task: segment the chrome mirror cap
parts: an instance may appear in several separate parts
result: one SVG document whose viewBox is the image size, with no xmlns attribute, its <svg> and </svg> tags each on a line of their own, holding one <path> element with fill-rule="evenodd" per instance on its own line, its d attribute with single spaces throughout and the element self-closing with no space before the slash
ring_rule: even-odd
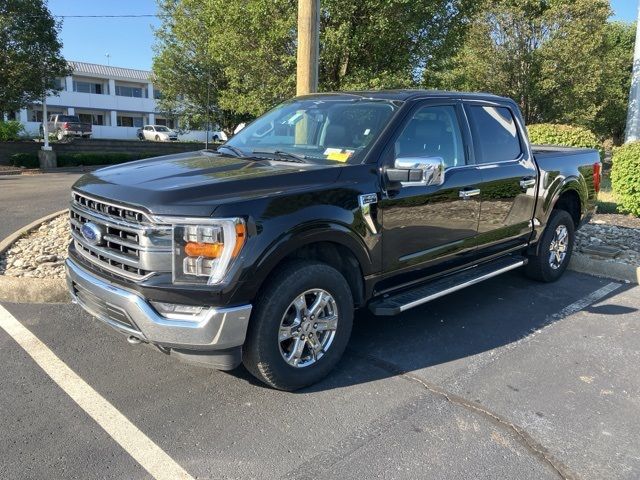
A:
<svg viewBox="0 0 640 480">
<path fill-rule="evenodd" d="M 398 182 L 403 186 L 438 186 L 444 184 L 445 172 L 445 165 L 444 160 L 440 157 L 400 157 L 395 160 L 393 169 L 387 169 L 387 176 L 390 181 Z"/>
</svg>

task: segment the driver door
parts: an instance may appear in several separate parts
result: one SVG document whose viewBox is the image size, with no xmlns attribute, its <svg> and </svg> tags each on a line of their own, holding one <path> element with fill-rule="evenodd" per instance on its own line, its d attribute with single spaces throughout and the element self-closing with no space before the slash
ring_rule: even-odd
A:
<svg viewBox="0 0 640 480">
<path fill-rule="evenodd" d="M 445 165 L 444 182 L 440 185 L 387 184 L 386 196 L 380 203 L 383 227 L 383 266 L 385 274 L 400 273 L 406 278 L 400 280 L 410 282 L 469 262 L 475 248 L 480 211 L 479 173 L 467 157 L 470 136 L 461 106 L 458 102 L 439 103 L 435 101 L 426 101 L 417 105 L 409 116 L 386 156 L 386 168 L 392 167 L 397 159 L 410 158 L 442 158 Z"/>
</svg>

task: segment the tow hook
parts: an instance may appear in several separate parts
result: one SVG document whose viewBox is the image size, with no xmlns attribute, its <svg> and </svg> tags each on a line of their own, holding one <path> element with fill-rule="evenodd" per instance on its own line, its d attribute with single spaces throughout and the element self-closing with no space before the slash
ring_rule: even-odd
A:
<svg viewBox="0 0 640 480">
<path fill-rule="evenodd" d="M 128 343 L 133 345 L 137 345 L 141 343 L 141 339 L 138 338 L 138 337 L 131 335 L 127 338 Z"/>
</svg>

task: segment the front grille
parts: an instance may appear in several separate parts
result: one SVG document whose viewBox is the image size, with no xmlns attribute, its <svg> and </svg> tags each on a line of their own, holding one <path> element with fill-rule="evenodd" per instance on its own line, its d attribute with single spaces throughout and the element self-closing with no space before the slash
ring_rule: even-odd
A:
<svg viewBox="0 0 640 480">
<path fill-rule="evenodd" d="M 108 271 L 136 281 L 142 280 L 156 272 L 171 271 L 171 231 L 169 226 L 153 224 L 149 216 L 145 213 L 132 208 L 95 199 L 73 191 L 73 196 L 70 212 L 71 232 L 77 252 L 89 261 Z M 101 234 L 98 242 L 90 242 L 82 233 L 83 225 L 90 222 Z"/>
<path fill-rule="evenodd" d="M 110 304 L 77 283 L 73 282 L 72 284 L 74 296 L 77 298 L 78 302 L 94 315 L 104 320 L 108 320 L 128 329 L 139 331 L 138 327 L 135 325 L 125 310 L 117 306 Z"/>
</svg>

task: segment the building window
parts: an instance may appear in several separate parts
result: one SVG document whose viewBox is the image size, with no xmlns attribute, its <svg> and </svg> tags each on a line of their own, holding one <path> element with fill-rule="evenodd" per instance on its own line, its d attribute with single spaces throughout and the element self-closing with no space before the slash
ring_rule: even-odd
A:
<svg viewBox="0 0 640 480">
<path fill-rule="evenodd" d="M 115 88 L 115 94 L 118 96 L 130 97 L 141 98 L 146 98 L 146 90 L 140 87 L 136 87 L 116 85 Z"/>
<path fill-rule="evenodd" d="M 42 122 L 43 117 L 43 113 L 41 107 L 35 108 L 32 107 L 27 110 L 27 118 L 29 122 Z M 48 112 L 47 112 L 49 116 L 54 115 L 64 115 L 65 113 L 63 110 L 48 108 Z"/>
<path fill-rule="evenodd" d="M 154 99 L 158 100 L 162 98 L 162 92 L 160 90 L 156 89 L 154 89 Z"/>
<path fill-rule="evenodd" d="M 144 118 L 140 116 L 136 116 L 118 115 L 117 118 L 117 126 L 126 127 L 136 127 L 141 128 L 144 124 Z"/>
<path fill-rule="evenodd" d="M 73 91 L 76 92 L 84 93 L 103 94 L 103 85 L 100 83 L 95 83 L 79 81 L 73 80 Z"/>
<path fill-rule="evenodd" d="M 165 126 L 171 129 L 175 129 L 175 123 L 173 119 L 169 119 L 161 118 L 156 117 L 156 125 L 160 125 Z"/>
<path fill-rule="evenodd" d="M 102 114 L 79 113 L 78 115 L 81 122 L 84 123 L 89 123 L 93 125 L 105 125 L 104 120 L 104 115 Z"/>
</svg>

